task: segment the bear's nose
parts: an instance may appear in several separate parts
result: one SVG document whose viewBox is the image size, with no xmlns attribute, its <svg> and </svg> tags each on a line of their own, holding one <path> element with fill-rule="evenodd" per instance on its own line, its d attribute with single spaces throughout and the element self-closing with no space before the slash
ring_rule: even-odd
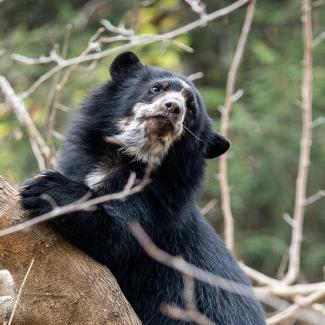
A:
<svg viewBox="0 0 325 325">
<path fill-rule="evenodd" d="M 178 115 L 181 113 L 181 108 L 178 102 L 174 100 L 167 100 L 163 105 L 163 106 L 168 112 L 173 114 Z"/>
</svg>

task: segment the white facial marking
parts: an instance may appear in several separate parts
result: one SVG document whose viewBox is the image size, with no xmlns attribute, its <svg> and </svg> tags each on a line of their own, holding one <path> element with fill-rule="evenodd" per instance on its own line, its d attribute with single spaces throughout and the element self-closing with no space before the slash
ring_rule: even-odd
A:
<svg viewBox="0 0 325 325">
<path fill-rule="evenodd" d="M 159 107 L 162 103 L 168 99 L 169 100 L 173 100 L 177 101 L 180 105 L 181 106 L 185 108 L 185 100 L 184 96 L 181 92 L 173 91 L 170 91 L 166 92 L 162 95 L 158 97 L 151 103 L 141 103 L 143 102 L 138 103 L 134 106 L 133 111 L 135 118 L 139 118 L 148 117 L 157 113 L 157 107 Z M 183 120 L 185 116 L 185 109 L 183 109 L 181 119 Z"/>
<path fill-rule="evenodd" d="M 151 103 L 147 103 L 141 102 L 136 104 L 133 109 L 133 116 L 121 120 L 118 125 L 121 133 L 110 137 L 106 137 L 105 140 L 110 143 L 114 143 L 121 146 L 120 150 L 129 155 L 135 157 L 135 159 L 147 163 L 153 168 L 158 166 L 175 140 L 180 136 L 183 130 L 183 123 L 186 111 L 184 95 L 180 92 L 174 91 L 168 91 L 158 97 Z M 175 121 L 170 121 L 174 130 L 173 132 L 168 132 L 163 136 L 161 137 L 153 132 L 148 135 L 146 128 L 147 125 L 144 119 L 157 116 L 159 113 L 163 113 L 161 109 L 163 102 L 169 100 L 173 100 L 179 103 L 180 107 L 182 107 L 181 114 Z M 183 80 L 184 87 L 189 87 Z M 93 176 L 97 176 L 96 172 Z M 99 174 L 100 179 L 101 174 Z"/>
</svg>

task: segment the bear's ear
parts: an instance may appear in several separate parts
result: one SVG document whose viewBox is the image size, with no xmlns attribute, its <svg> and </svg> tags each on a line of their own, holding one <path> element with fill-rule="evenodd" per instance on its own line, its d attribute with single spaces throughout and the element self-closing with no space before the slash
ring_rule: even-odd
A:
<svg viewBox="0 0 325 325">
<path fill-rule="evenodd" d="M 204 155 L 206 159 L 211 159 L 219 156 L 223 154 L 229 149 L 230 145 L 230 141 L 228 140 L 224 137 L 216 133 L 215 132 L 209 140 L 205 148 Z"/>
<path fill-rule="evenodd" d="M 111 78 L 116 81 L 126 78 L 128 74 L 129 74 L 139 69 L 143 66 L 139 59 L 134 53 L 129 51 L 130 52 L 125 52 L 117 56 L 113 61 L 111 65 L 109 70 L 110 72 Z"/>
</svg>

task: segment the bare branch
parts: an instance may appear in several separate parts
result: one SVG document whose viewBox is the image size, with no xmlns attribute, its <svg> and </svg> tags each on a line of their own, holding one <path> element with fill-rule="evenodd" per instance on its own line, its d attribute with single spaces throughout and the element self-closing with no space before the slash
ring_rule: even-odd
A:
<svg viewBox="0 0 325 325">
<path fill-rule="evenodd" d="M 292 227 L 294 227 L 295 223 L 295 220 L 287 213 L 283 213 L 282 218 Z"/>
<path fill-rule="evenodd" d="M 188 310 L 194 310 L 196 309 L 195 298 L 195 284 L 193 278 L 186 275 L 183 275 L 183 283 L 184 287 L 183 292 L 183 297 L 185 308 Z"/>
<path fill-rule="evenodd" d="M 232 94 L 231 99 L 232 103 L 234 103 L 238 101 L 244 94 L 244 93 L 243 89 L 239 89 L 234 93 Z"/>
<path fill-rule="evenodd" d="M 306 295 L 318 290 L 325 290 L 325 282 L 310 283 L 304 284 L 288 285 L 281 281 L 268 276 L 240 262 L 241 267 L 248 276 L 254 281 L 263 286 L 264 287 L 254 288 L 258 292 L 266 291 L 278 296 L 285 297 L 293 297 L 301 295 Z"/>
<path fill-rule="evenodd" d="M 194 280 L 193 278 L 183 274 L 183 281 L 184 285 L 183 292 L 183 296 L 184 304 L 185 308 L 183 309 L 175 305 L 167 304 L 162 304 L 160 310 L 169 317 L 173 319 L 183 320 L 200 325 L 218 325 L 196 309 L 195 299 L 194 284 Z"/>
<path fill-rule="evenodd" d="M 169 317 L 175 319 L 181 320 L 189 322 L 193 322 L 200 325 L 217 325 L 217 324 L 209 319 L 204 315 L 200 313 L 197 311 L 189 310 L 185 310 L 177 306 L 171 305 L 162 305 L 161 307 L 161 311 Z"/>
<path fill-rule="evenodd" d="M 100 22 L 105 28 L 107 30 L 111 32 L 125 36 L 131 36 L 135 34 L 134 30 L 130 29 L 127 29 L 123 26 L 118 26 L 118 27 L 113 25 L 110 21 L 106 19 L 102 19 Z"/>
<path fill-rule="evenodd" d="M 217 200 L 213 199 L 209 201 L 204 207 L 200 209 L 201 214 L 204 215 L 208 214 L 208 213 L 214 209 L 217 203 Z"/>
<path fill-rule="evenodd" d="M 227 137 L 228 133 L 230 116 L 233 100 L 233 95 L 235 88 L 236 77 L 247 40 L 254 14 L 256 1 L 252 0 L 248 5 L 246 14 L 239 39 L 228 75 L 227 80 L 225 101 L 221 116 L 220 128 L 221 134 Z M 234 220 L 231 208 L 231 203 L 228 176 L 228 154 L 226 153 L 220 157 L 219 164 L 219 174 L 221 197 L 221 205 L 225 226 L 225 241 L 228 248 L 233 252 L 234 246 Z"/>
<path fill-rule="evenodd" d="M 320 199 L 321 199 L 325 197 L 325 190 L 319 190 L 318 192 L 311 196 L 307 198 L 306 199 L 304 203 L 305 206 L 312 204 Z"/>
<path fill-rule="evenodd" d="M 24 287 L 31 270 L 34 263 L 34 259 L 32 259 L 32 260 L 27 271 L 25 276 L 19 289 L 18 293 L 10 318 L 8 322 L 8 325 L 11 325 L 15 314 L 16 309 Z"/>
<path fill-rule="evenodd" d="M 312 317 L 315 313 L 308 317 L 303 313 L 298 312 L 299 308 L 303 308 L 315 301 L 320 300 L 325 290 L 325 282 L 310 284 L 291 286 L 287 285 L 280 281 L 271 278 L 242 264 L 243 269 L 261 283 L 267 285 L 267 287 L 255 288 L 255 292 L 262 301 L 276 309 L 282 309 L 285 305 L 290 312 L 293 309 L 297 313 L 290 313 L 290 317 L 303 320 L 307 319 L 312 321 Z M 182 274 L 194 279 L 200 280 L 218 288 L 242 295 L 252 297 L 252 291 L 249 287 L 218 276 L 197 267 L 187 262 L 180 257 L 173 256 L 162 250 L 155 245 L 138 223 L 130 223 L 130 230 L 135 237 L 149 256 L 161 263 L 176 270 Z M 167 315 L 173 318 L 191 320 L 200 324 L 209 324 L 207 319 L 200 321 L 195 318 L 195 310 L 182 309 L 173 305 L 164 305 L 163 310 Z M 299 305 L 298 308 L 294 305 L 290 306 L 287 302 L 277 296 L 288 297 L 296 300 L 295 304 Z M 308 299 L 301 295 L 309 294 Z M 320 319 L 319 314 L 316 319 Z"/>
<path fill-rule="evenodd" d="M 43 55 L 38 58 L 30 58 L 20 54 L 15 54 L 15 53 L 11 55 L 11 58 L 16 61 L 27 65 L 44 64 L 52 63 L 55 62 L 59 65 L 61 65 L 63 63 L 63 59 L 57 54 L 55 50 L 52 50 L 49 56 L 45 56 Z"/>
<path fill-rule="evenodd" d="M 42 136 L 36 127 L 23 102 L 14 92 L 11 86 L 5 77 L 0 76 L 0 86 L 8 104 L 12 109 L 16 115 L 20 123 L 26 128 L 34 155 L 36 157 L 38 164 L 40 170 L 45 169 L 46 165 L 46 161 L 50 161 L 50 149 L 46 143 Z"/>
<path fill-rule="evenodd" d="M 253 280 L 257 282 L 258 284 L 268 286 L 272 286 L 276 285 L 278 281 L 250 267 L 243 263 L 240 263 L 241 268 L 242 268 L 247 275 Z"/>
<path fill-rule="evenodd" d="M 148 255 L 157 261 L 178 271 L 183 274 L 195 279 L 200 280 L 218 288 L 231 292 L 242 295 L 247 296 L 252 298 L 254 296 L 252 291 L 250 287 L 221 277 L 207 271 L 201 269 L 187 262 L 182 258 L 173 256 L 162 250 L 156 246 L 138 223 L 131 222 L 130 225 L 130 230 L 134 236 L 144 249 Z"/>
<path fill-rule="evenodd" d="M 110 201 L 117 200 L 125 200 L 129 196 L 142 191 L 144 187 L 150 183 L 150 170 L 148 169 L 145 174 L 143 178 L 140 182 L 136 184 L 136 176 L 132 172 L 126 185 L 122 191 L 117 193 L 109 194 L 92 199 L 88 201 L 89 195 L 87 192 L 86 196 L 70 204 L 65 205 L 60 207 L 56 207 L 51 211 L 42 215 L 36 217 L 32 219 L 22 222 L 8 228 L 0 230 L 0 237 L 4 236 L 21 231 L 35 225 L 49 220 L 61 215 L 66 214 L 77 211 L 87 210 L 99 204 Z"/>
<path fill-rule="evenodd" d="M 315 119 L 312 123 L 312 128 L 315 128 L 321 125 L 325 122 L 325 118 L 323 117 L 319 117 Z"/>
<path fill-rule="evenodd" d="M 309 323 L 312 322 L 312 317 L 305 317 L 308 315 L 303 315 L 307 312 L 300 313 L 299 310 L 301 308 L 305 308 L 325 297 L 325 290 L 319 290 L 312 293 L 306 297 L 300 298 L 291 306 L 277 314 L 271 317 L 267 321 L 267 325 L 273 325 L 278 324 L 288 319 L 293 318 L 297 318 L 308 321 Z M 312 323 L 317 325 L 325 322 L 325 317 L 318 317 L 316 321 Z"/>
<path fill-rule="evenodd" d="M 135 47 L 146 45 L 161 41 L 172 40 L 177 37 L 198 28 L 206 25 L 206 23 L 226 16 L 230 14 L 250 2 L 250 0 L 238 0 L 230 5 L 206 15 L 188 24 L 166 33 L 155 35 L 134 35 L 128 43 L 101 51 L 96 53 L 86 54 L 88 55 L 80 54 L 79 56 L 65 60 L 61 58 L 54 57 L 54 62 L 58 64 L 43 75 L 27 90 L 20 95 L 23 99 L 29 96 L 43 83 L 60 71 L 70 66 L 91 61 L 97 61 L 113 54 L 128 50 Z M 15 56 L 12 58 L 16 58 L 16 54 Z"/>
<path fill-rule="evenodd" d="M 63 89 L 65 85 L 68 81 L 72 74 L 77 68 L 77 64 L 76 64 L 69 67 L 65 72 L 61 80 L 57 80 L 55 83 L 54 88 L 52 108 L 49 112 L 47 124 L 48 136 L 47 138 L 49 146 L 51 147 L 52 151 L 54 151 L 53 138 L 53 131 L 55 127 L 55 119 L 58 107 L 57 103 L 60 99 L 61 94 Z M 86 55 L 92 51 L 92 50 L 98 46 L 96 40 L 104 30 L 103 28 L 99 28 L 90 39 L 87 48 L 80 55 Z M 62 53 L 63 57 L 66 55 L 68 44 L 67 36 L 63 45 L 63 49 Z"/>
<path fill-rule="evenodd" d="M 310 159 L 310 150 L 312 142 L 312 105 L 313 59 L 313 44 L 311 7 L 310 0 L 303 0 L 302 5 L 302 16 L 303 30 L 304 52 L 303 71 L 302 90 L 302 130 L 300 142 L 300 153 L 298 171 L 296 182 L 295 206 L 293 215 L 294 223 L 289 254 L 289 263 L 288 272 L 284 280 L 285 282 L 290 283 L 294 282 L 298 277 L 300 269 L 300 258 L 305 208 L 306 196 L 306 191 Z"/>
<path fill-rule="evenodd" d="M 191 8 L 192 11 L 198 14 L 201 18 L 205 16 L 206 16 L 206 5 L 200 0 L 184 0 Z"/>
<path fill-rule="evenodd" d="M 195 81 L 195 80 L 203 78 L 204 74 L 201 72 L 197 72 L 192 74 L 191 74 L 187 76 L 187 80 L 188 79 L 191 81 Z"/>
<path fill-rule="evenodd" d="M 325 0 L 315 0 L 312 4 L 312 8 L 316 8 L 325 4 Z"/>
<path fill-rule="evenodd" d="M 30 88 L 24 92 L 20 94 L 20 98 L 23 99 L 27 98 L 29 96 L 41 85 L 46 81 L 49 79 L 64 68 L 65 67 L 61 65 L 57 65 L 48 71 L 44 74 L 38 79 L 34 82 Z"/>
<path fill-rule="evenodd" d="M 318 46 L 321 42 L 325 40 L 325 31 L 321 32 L 313 41 L 314 47 Z"/>
</svg>

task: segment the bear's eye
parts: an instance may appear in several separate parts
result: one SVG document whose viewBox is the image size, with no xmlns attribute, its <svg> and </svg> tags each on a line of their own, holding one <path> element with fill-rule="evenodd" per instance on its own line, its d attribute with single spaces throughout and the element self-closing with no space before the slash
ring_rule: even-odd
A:
<svg viewBox="0 0 325 325">
<path fill-rule="evenodd" d="M 152 87 L 151 88 L 151 92 L 156 93 L 158 93 L 160 90 L 161 89 L 160 86 L 156 85 Z"/>
</svg>

